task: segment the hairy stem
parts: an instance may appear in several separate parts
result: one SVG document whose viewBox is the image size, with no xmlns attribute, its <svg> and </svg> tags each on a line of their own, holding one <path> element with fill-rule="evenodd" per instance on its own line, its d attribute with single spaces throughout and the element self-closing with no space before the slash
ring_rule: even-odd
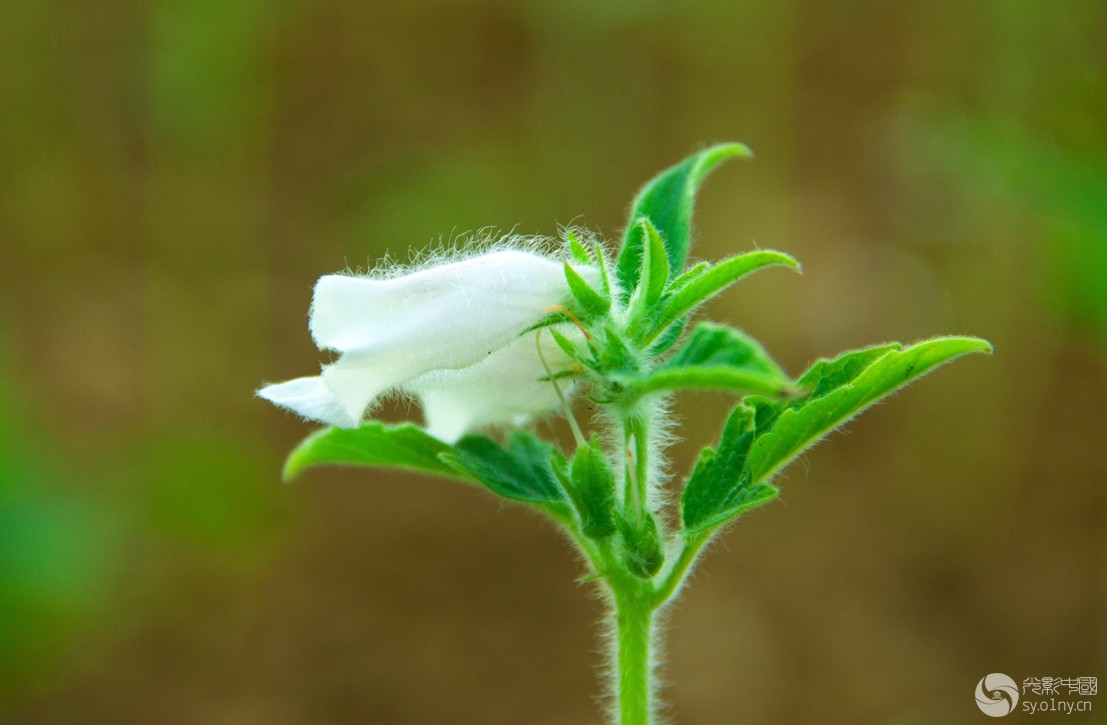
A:
<svg viewBox="0 0 1107 725">
<path fill-rule="evenodd" d="M 649 725 L 652 721 L 652 656 L 651 651 L 654 621 L 654 606 L 648 590 L 642 586 L 626 589 L 616 588 L 614 594 L 616 626 L 616 688 L 618 725 Z"/>
<path fill-rule="evenodd" d="M 700 535 L 689 538 L 683 542 L 678 557 L 662 580 L 655 594 L 654 604 L 659 607 L 664 605 L 671 599 L 675 597 L 708 539 L 709 535 Z"/>
<path fill-rule="evenodd" d="M 617 720 L 618 725 L 650 725 L 653 721 L 653 654 L 655 614 L 658 603 L 654 584 L 625 569 L 607 580 L 613 594 L 616 641 L 615 657 Z M 648 419 L 639 411 L 633 411 L 622 420 L 627 460 L 624 503 L 627 517 L 640 524 L 649 513 L 650 490 L 656 483 L 650 480 L 650 435 Z"/>
</svg>

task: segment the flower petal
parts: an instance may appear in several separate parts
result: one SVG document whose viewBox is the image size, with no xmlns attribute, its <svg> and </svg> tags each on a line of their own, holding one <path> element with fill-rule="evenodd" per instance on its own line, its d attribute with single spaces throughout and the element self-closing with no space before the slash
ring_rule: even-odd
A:
<svg viewBox="0 0 1107 725">
<path fill-rule="evenodd" d="M 355 421 L 354 426 L 362 419 L 366 410 L 376 397 L 410 379 L 412 370 L 420 365 L 417 352 L 400 349 L 389 355 L 385 352 L 345 353 L 339 360 L 323 369 L 322 379 L 343 410 L 348 419 Z"/>
<path fill-rule="evenodd" d="M 539 381 L 547 373 L 537 353 L 534 335 L 527 335 L 517 339 L 478 364 L 461 370 L 436 370 L 404 385 L 406 391 L 416 394 L 423 407 L 427 431 L 441 440 L 452 443 L 473 429 L 488 426 L 525 423 L 530 417 L 556 409 L 559 403 L 554 387 L 549 381 Z M 548 335 L 541 338 L 543 356 L 553 372 L 563 371 L 572 365 L 572 361 Z M 561 382 L 564 391 L 572 385 Z"/>
<path fill-rule="evenodd" d="M 343 353 L 316 378 L 302 378 L 262 389 L 258 394 L 314 420 L 342 427 L 356 427 L 379 395 L 435 371 L 431 404 L 436 421 L 459 419 L 458 406 L 475 406 L 467 421 L 439 425 L 446 433 L 488 423 L 506 422 L 504 406 L 496 403 L 497 381 L 511 381 L 510 389 L 521 387 L 533 399 L 512 403 L 520 415 L 553 406 L 552 390 L 534 383 L 544 373 L 534 353 L 509 356 L 490 368 L 495 378 L 476 377 L 480 386 L 487 386 L 487 400 L 478 399 L 467 391 L 450 390 L 448 373 L 474 367 L 514 341 L 551 308 L 566 302 L 569 294 L 562 261 L 521 250 L 500 250 L 387 279 L 334 275 L 323 276 L 316 285 L 309 326 L 317 345 Z M 599 270 L 585 265 L 575 269 L 591 284 L 599 284 Z M 550 355 L 564 357 L 559 349 L 552 349 Z M 470 385 L 464 375 L 458 385 Z"/>
<path fill-rule="evenodd" d="M 269 385 L 257 391 L 257 395 L 275 404 L 289 409 L 306 418 L 341 427 L 356 427 L 360 420 L 360 414 L 355 417 L 350 416 L 347 409 L 331 391 L 321 376 L 298 378 L 281 383 Z"/>
<path fill-rule="evenodd" d="M 439 265 L 391 279 L 330 275 L 322 277 L 316 285 L 309 327 L 318 347 L 343 352 L 365 352 L 428 346 L 437 362 L 424 370 L 415 371 L 412 377 L 434 368 L 459 368 L 474 364 L 486 354 L 507 343 L 554 305 L 563 303 L 568 293 L 561 262 L 526 251 L 502 250 L 451 263 Z M 599 272 L 584 266 L 578 271 L 596 281 Z"/>
</svg>

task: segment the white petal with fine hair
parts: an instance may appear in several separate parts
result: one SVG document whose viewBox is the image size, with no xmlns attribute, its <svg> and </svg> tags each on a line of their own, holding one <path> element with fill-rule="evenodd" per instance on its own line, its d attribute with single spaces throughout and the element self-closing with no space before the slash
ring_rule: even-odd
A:
<svg viewBox="0 0 1107 725">
<path fill-rule="evenodd" d="M 323 369 L 322 378 L 328 388 L 340 403 L 346 416 L 357 424 L 376 398 L 401 384 L 412 377 L 411 371 L 419 367 L 418 353 L 409 350 L 409 354 L 389 355 L 381 352 L 347 353 L 341 356 L 339 360 Z"/>
<path fill-rule="evenodd" d="M 346 409 L 326 385 L 321 376 L 298 378 L 281 383 L 269 385 L 257 391 L 257 395 L 275 404 L 286 408 L 306 418 L 341 427 L 355 427 L 358 423 L 358 418 L 352 418 Z"/>
<path fill-rule="evenodd" d="M 315 288 L 309 326 L 318 347 L 343 352 L 366 352 L 432 346 L 437 363 L 432 367 L 457 368 L 473 364 L 486 354 L 510 341 L 551 307 L 566 302 L 567 290 L 562 263 L 528 251 L 502 250 L 385 279 L 337 275 L 322 276 Z M 579 272 L 592 282 L 599 279 L 594 268 L 582 267 Z"/>
<path fill-rule="evenodd" d="M 508 422 L 521 415 L 548 410 L 557 402 L 551 386 L 534 382 L 545 373 L 533 349 L 534 337 L 519 340 L 520 334 L 553 308 L 566 303 L 570 295 L 561 260 L 522 250 L 500 250 L 388 278 L 329 275 L 321 278 L 315 288 L 308 329 L 319 347 L 340 352 L 339 360 L 325 367 L 319 377 L 299 379 L 265 388 L 258 394 L 306 417 L 340 427 L 356 427 L 379 396 L 397 388 L 424 393 L 429 421 L 445 436 L 455 438 L 474 426 Z M 574 267 L 587 282 L 599 286 L 600 272 L 593 266 Z M 565 355 L 547 338 L 550 360 L 564 363 Z"/>
<path fill-rule="evenodd" d="M 453 443 L 466 433 L 476 428 L 509 424 L 518 425 L 532 417 L 557 409 L 559 402 L 552 383 L 541 379 L 546 376 L 546 369 L 538 355 L 534 334 L 529 334 L 519 338 L 476 365 L 461 370 L 432 372 L 406 384 L 404 389 L 415 394 L 423 408 L 427 432 L 445 442 Z M 574 363 L 556 344 L 548 334 L 541 334 L 542 355 L 552 372 L 562 372 Z M 572 382 L 560 381 L 561 388 L 567 392 Z"/>
</svg>

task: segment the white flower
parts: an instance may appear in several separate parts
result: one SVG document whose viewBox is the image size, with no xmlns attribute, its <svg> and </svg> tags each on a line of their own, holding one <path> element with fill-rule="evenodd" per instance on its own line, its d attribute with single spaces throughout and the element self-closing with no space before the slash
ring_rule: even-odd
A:
<svg viewBox="0 0 1107 725">
<path fill-rule="evenodd" d="M 557 406 L 558 399 L 552 383 L 538 380 L 546 376 L 543 359 L 553 372 L 568 369 L 573 362 L 548 334 L 540 335 L 542 358 L 537 355 L 535 335 L 519 337 L 478 364 L 459 370 L 436 370 L 419 377 L 404 386 L 405 390 L 414 394 L 421 400 L 428 432 L 441 440 L 454 442 L 471 429 L 487 426 L 505 424 L 522 425 L 533 415 L 543 413 Z M 572 338 L 580 334 L 575 327 L 563 333 Z"/>
<path fill-rule="evenodd" d="M 337 361 L 324 367 L 320 376 L 300 378 L 262 388 L 257 395 L 306 417 L 340 427 L 356 427 L 376 398 L 391 390 L 401 389 L 422 399 L 429 431 L 445 440 L 455 440 L 473 427 L 510 422 L 551 409 L 557 402 L 551 383 L 538 381 L 545 373 L 532 336 L 520 334 L 569 297 L 562 261 L 527 251 L 499 250 L 389 278 L 337 275 L 322 276 L 315 288 L 309 327 L 317 346 L 342 353 Z M 554 372 L 567 368 L 569 359 L 544 334 L 543 353 Z M 590 267 L 574 267 L 589 283 L 598 284 L 599 271 Z"/>
</svg>

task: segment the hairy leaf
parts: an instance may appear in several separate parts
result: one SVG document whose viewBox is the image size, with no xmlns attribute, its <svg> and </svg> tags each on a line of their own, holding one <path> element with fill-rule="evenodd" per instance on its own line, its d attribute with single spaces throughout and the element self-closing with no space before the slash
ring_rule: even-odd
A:
<svg viewBox="0 0 1107 725">
<path fill-rule="evenodd" d="M 601 370 L 610 371 L 617 373 L 632 374 L 637 368 L 636 356 L 613 328 L 607 326 L 604 330 L 604 343 L 600 357 Z"/>
<path fill-rule="evenodd" d="M 660 332 L 652 341 L 649 346 L 650 355 L 661 356 L 679 341 L 683 332 L 687 321 L 687 317 L 679 319 Z"/>
<path fill-rule="evenodd" d="M 800 380 L 800 384 L 809 388 L 811 393 L 780 408 L 779 415 L 758 415 L 758 423 L 769 427 L 763 434 L 758 428 L 758 437 L 749 454 L 749 465 L 751 481 L 758 482 L 767 479 L 832 430 L 844 424 L 861 411 L 941 365 L 963 355 L 976 352 L 991 352 L 991 345 L 977 337 L 942 337 L 904 348 L 898 344 L 884 345 L 845 354 L 834 360 L 817 363 Z"/>
<path fill-rule="evenodd" d="M 574 259 L 580 263 L 588 265 L 594 262 L 590 257 L 587 251 L 577 238 L 572 229 L 565 229 L 565 236 L 568 241 L 570 251 Z"/>
<path fill-rule="evenodd" d="M 550 328 L 555 325 L 566 323 L 575 323 L 575 319 L 565 310 L 558 309 L 541 317 L 538 321 L 524 329 L 519 335 L 523 335 L 538 330 Z"/>
<path fill-rule="evenodd" d="M 586 314 L 590 316 L 597 316 L 606 314 L 610 308 L 610 301 L 591 287 L 569 263 L 564 262 L 564 274 L 571 293 Z"/>
<path fill-rule="evenodd" d="M 695 328 L 682 348 L 664 363 L 645 375 L 616 378 L 636 396 L 663 390 L 708 389 L 728 391 L 738 394 L 755 393 L 774 398 L 791 393 L 795 389 L 792 381 L 768 355 L 760 343 L 743 333 L 728 327 L 711 323 L 701 323 Z"/>
<path fill-rule="evenodd" d="M 454 451 L 442 453 L 440 459 L 455 470 L 482 483 L 495 493 L 516 501 L 550 505 L 567 512 L 568 502 L 564 491 L 557 481 L 550 464 L 553 446 L 538 439 L 529 433 L 518 431 L 511 435 L 505 448 L 487 437 L 470 435 L 463 438 L 455 445 Z"/>
<path fill-rule="evenodd" d="M 741 404 L 731 412 L 716 449 L 704 448 L 687 482 L 681 500 L 681 513 L 686 535 L 693 534 L 713 526 L 717 526 L 775 498 L 778 492 L 775 487 L 767 484 L 751 484 L 747 459 L 756 435 L 754 409 Z"/>
<path fill-rule="evenodd" d="M 649 219 L 643 218 L 639 222 L 644 234 L 644 253 L 641 260 L 638 283 L 628 303 L 628 334 L 633 339 L 639 338 L 643 329 L 649 328 L 656 313 L 658 303 L 669 281 L 669 266 L 665 249 L 658 233 Z"/>
<path fill-rule="evenodd" d="M 665 246 L 671 274 L 679 274 L 684 267 L 690 243 L 692 210 L 697 189 L 709 172 L 725 159 L 737 156 L 753 156 L 745 145 L 733 143 L 717 145 L 689 157 L 658 175 L 644 186 L 636 196 L 629 218 L 617 267 L 618 279 L 627 298 L 637 285 L 645 238 L 639 220 L 644 217 L 649 219 L 656 228 Z"/>
<path fill-rule="evenodd" d="M 841 426 L 862 410 L 941 365 L 963 355 L 975 352 L 991 352 L 991 345 L 977 338 L 947 337 L 923 342 L 904 349 L 900 344 L 887 344 L 843 354 L 836 359 L 817 362 L 797 382 L 809 392 L 799 399 L 782 403 L 751 396 L 731 412 L 716 450 L 704 449 L 685 487 L 680 503 L 686 535 L 721 525 L 752 508 L 775 498 L 778 492 L 767 480 L 833 429 Z"/>
<path fill-rule="evenodd" d="M 459 479 L 458 472 L 440 460 L 440 455 L 452 451 L 452 447 L 411 424 L 390 425 L 370 420 L 355 429 L 327 427 L 309 436 L 288 455 L 283 474 L 285 480 L 292 480 L 306 468 L 328 464 L 399 468 Z"/>
<path fill-rule="evenodd" d="M 800 266 L 796 260 L 789 255 L 771 250 L 758 250 L 728 258 L 714 265 L 708 266 L 696 275 L 686 280 L 681 279 L 681 285 L 673 291 L 667 292 L 660 302 L 660 309 L 645 339 L 650 340 L 674 322 L 742 278 L 758 270 L 772 266 L 786 266 L 798 270 Z"/>
<path fill-rule="evenodd" d="M 603 248 L 599 241 L 593 240 L 593 251 L 601 276 L 603 294 L 608 298 L 612 298 L 612 286 L 608 262 L 605 256 Z"/>
<path fill-rule="evenodd" d="M 689 267 L 677 277 L 673 278 L 666 291 L 670 295 L 674 294 L 711 267 L 710 263 L 706 261 L 701 261 Z"/>
<path fill-rule="evenodd" d="M 555 327 L 546 328 L 551 337 L 563 352 L 572 359 L 579 361 L 584 360 L 581 349 L 571 340 L 564 335 Z"/>
<path fill-rule="evenodd" d="M 670 270 L 667 252 L 658 231 L 648 218 L 643 218 L 640 223 L 644 233 L 645 241 L 644 249 L 646 253 L 644 257 L 638 290 L 647 306 L 655 304 L 660 298 L 669 280 Z"/>
</svg>

